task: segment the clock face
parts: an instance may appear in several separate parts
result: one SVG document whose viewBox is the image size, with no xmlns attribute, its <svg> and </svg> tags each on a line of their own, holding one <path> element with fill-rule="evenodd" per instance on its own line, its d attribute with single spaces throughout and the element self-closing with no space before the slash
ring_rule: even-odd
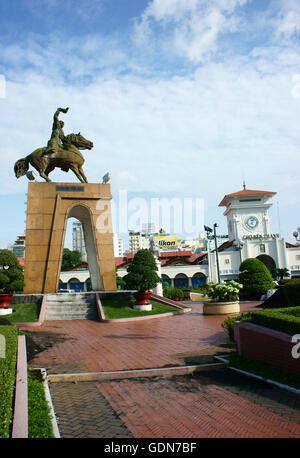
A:
<svg viewBox="0 0 300 458">
<path fill-rule="evenodd" d="M 259 223 L 258 219 L 254 216 L 249 216 L 246 221 L 245 223 L 247 228 L 251 229 L 255 229 L 258 225 Z"/>
</svg>

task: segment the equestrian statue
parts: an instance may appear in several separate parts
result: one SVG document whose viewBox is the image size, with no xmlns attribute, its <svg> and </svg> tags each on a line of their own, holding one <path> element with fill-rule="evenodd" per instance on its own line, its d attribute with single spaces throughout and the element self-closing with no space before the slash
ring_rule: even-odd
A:
<svg viewBox="0 0 300 458">
<path fill-rule="evenodd" d="M 84 159 L 80 151 L 82 149 L 86 149 L 91 150 L 94 146 L 92 142 L 84 138 L 80 133 L 76 134 L 72 133 L 65 137 L 63 129 L 65 123 L 59 119 L 59 114 L 68 112 L 69 108 L 58 108 L 54 114 L 52 132 L 50 139 L 46 147 L 42 147 L 37 149 L 27 156 L 17 161 L 14 166 L 14 171 L 17 178 L 23 176 L 28 172 L 29 164 L 37 170 L 40 176 L 50 183 L 51 181 L 48 175 L 57 167 L 66 173 L 71 169 L 81 182 L 88 182 L 82 168 L 84 163 Z"/>
</svg>

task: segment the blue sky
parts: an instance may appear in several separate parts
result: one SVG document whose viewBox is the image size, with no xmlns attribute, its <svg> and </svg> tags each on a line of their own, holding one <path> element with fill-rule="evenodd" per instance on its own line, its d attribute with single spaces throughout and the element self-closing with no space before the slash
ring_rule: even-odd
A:
<svg viewBox="0 0 300 458">
<path fill-rule="evenodd" d="M 2 210 L 7 209 L 12 218 L 0 228 L 0 246 L 5 247 L 24 231 L 26 178 L 16 179 L 12 171 L 15 161 L 29 154 L 36 148 L 46 144 L 51 133 L 52 116 L 58 106 L 70 106 L 69 114 L 64 115 L 65 133 L 80 131 L 96 145 L 92 151 L 86 151 L 84 169 L 90 182 L 97 182 L 109 170 L 114 197 L 122 190 L 148 197 L 152 194 L 173 198 L 203 198 L 205 203 L 205 220 L 208 225 L 218 222 L 221 233 L 226 233 L 226 221 L 218 205 L 224 195 L 241 189 L 244 178 L 249 189 L 263 189 L 278 192 L 273 201 L 273 231 L 278 232 L 278 207 L 282 233 L 287 240 L 293 241 L 292 232 L 299 226 L 300 72 L 299 44 L 300 4 L 297 0 L 82 0 L 12 0 L 0 2 L 0 102 L 0 202 Z M 50 177 L 58 181 L 76 181 L 75 177 L 56 170 Z"/>
</svg>

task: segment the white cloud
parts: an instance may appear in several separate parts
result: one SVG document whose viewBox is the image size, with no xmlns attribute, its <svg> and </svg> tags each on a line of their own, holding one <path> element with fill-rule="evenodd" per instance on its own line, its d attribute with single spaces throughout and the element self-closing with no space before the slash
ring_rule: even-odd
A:
<svg viewBox="0 0 300 458">
<path fill-rule="evenodd" d="M 27 178 L 16 180 L 13 173 L 14 161 L 31 153 L 37 147 L 45 145 L 51 133 L 52 116 L 58 106 L 70 106 L 70 112 L 63 116 L 65 123 L 65 133 L 81 131 L 84 136 L 95 143 L 94 150 L 83 152 L 85 159 L 84 170 L 90 182 L 99 182 L 104 174 L 109 170 L 114 193 L 121 189 L 139 192 L 155 192 L 164 196 L 205 198 L 213 222 L 222 219 L 221 212 L 216 206 L 225 193 L 241 189 L 244 176 L 249 188 L 266 189 L 279 192 L 281 207 L 288 209 L 290 221 L 294 218 L 294 208 L 300 204 L 298 188 L 300 170 L 296 167 L 299 154 L 299 132 L 300 98 L 295 96 L 295 75 L 299 74 L 300 57 L 291 39 L 294 19 L 288 19 L 288 11 L 282 8 L 269 24 L 273 31 L 271 46 L 259 40 L 243 54 L 224 54 L 217 61 L 221 48 L 220 38 L 224 33 L 239 30 L 244 19 L 239 14 L 238 6 L 246 2 L 230 1 L 168 0 L 164 2 L 152 0 L 136 25 L 136 30 L 146 37 L 144 48 L 126 48 L 114 38 L 93 34 L 83 37 L 51 37 L 46 44 L 44 37 L 30 36 L 24 42 L 0 48 L 1 70 L 6 80 L 6 98 L 0 98 L 0 194 L 26 193 Z M 155 73 L 152 63 L 151 44 L 160 46 L 159 61 L 154 62 L 160 70 L 171 49 L 187 59 Z M 56 171 L 51 174 L 51 179 L 59 181 L 78 181 L 74 174 Z M 280 30 L 285 30 L 286 40 L 278 39 Z M 262 14 L 261 28 L 267 17 Z"/>
<path fill-rule="evenodd" d="M 140 20 L 135 23 L 135 39 L 138 44 L 144 44 L 148 41 L 154 40 L 156 31 L 154 24 L 165 28 L 163 33 L 171 33 L 171 38 L 169 38 L 169 43 L 177 53 L 196 63 L 207 61 L 217 49 L 217 40 L 222 33 L 237 31 L 243 23 L 242 17 L 236 11 L 237 7 L 244 5 L 248 0 L 212 0 L 209 2 L 201 0 L 167 0 L 163 2 L 157 0 L 153 0 L 144 11 Z M 170 29 L 165 29 L 168 25 Z M 165 40 L 165 34 L 162 39 Z"/>
<path fill-rule="evenodd" d="M 297 36 L 299 41 L 300 27 L 300 4 L 298 0 L 286 0 L 282 1 L 276 0 L 275 4 L 279 10 L 273 21 L 275 28 L 275 34 L 277 39 L 290 38 Z"/>
<path fill-rule="evenodd" d="M 164 194 L 183 195 L 196 195 L 210 199 L 241 187 L 244 169 L 249 185 L 279 190 L 286 201 L 290 198 L 285 185 L 292 171 L 285 165 L 292 163 L 298 151 L 299 137 L 298 131 L 299 101 L 293 97 L 290 74 L 281 68 L 277 73 L 263 75 L 254 65 L 242 59 L 232 60 L 230 68 L 225 64 L 211 64 L 198 69 L 192 76 L 178 78 L 149 80 L 131 77 L 106 80 L 99 78 L 92 84 L 84 88 L 63 84 L 53 84 L 44 77 L 37 77 L 31 82 L 7 83 L 7 98 L 0 101 L 0 109 L 3 121 L 0 127 L 1 143 L 0 151 L 1 179 L 1 193 L 24 192 L 25 177 L 16 181 L 12 171 L 15 160 L 30 153 L 37 147 L 45 145 L 51 133 L 52 117 L 57 106 L 70 106 L 70 112 L 63 116 L 65 123 L 65 133 L 81 131 L 84 136 L 95 143 L 94 150 L 83 152 L 86 160 L 84 168 L 90 182 L 97 182 L 108 170 L 112 177 L 112 182 L 116 190 L 123 188 L 136 191 L 158 191 Z M 75 176 L 57 171 L 52 173 L 53 179 L 78 181 Z M 214 192 L 206 192 L 213 187 Z M 277 171 L 281 177 L 279 181 Z"/>
</svg>

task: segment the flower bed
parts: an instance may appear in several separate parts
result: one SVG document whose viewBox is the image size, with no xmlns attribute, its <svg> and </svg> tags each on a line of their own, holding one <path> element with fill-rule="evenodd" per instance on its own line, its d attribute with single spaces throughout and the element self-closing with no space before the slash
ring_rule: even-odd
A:
<svg viewBox="0 0 300 458">
<path fill-rule="evenodd" d="M 208 284 L 206 289 L 208 297 L 215 302 L 233 302 L 239 300 L 239 295 L 242 285 L 232 280 L 225 283 L 213 284 Z"/>
</svg>

